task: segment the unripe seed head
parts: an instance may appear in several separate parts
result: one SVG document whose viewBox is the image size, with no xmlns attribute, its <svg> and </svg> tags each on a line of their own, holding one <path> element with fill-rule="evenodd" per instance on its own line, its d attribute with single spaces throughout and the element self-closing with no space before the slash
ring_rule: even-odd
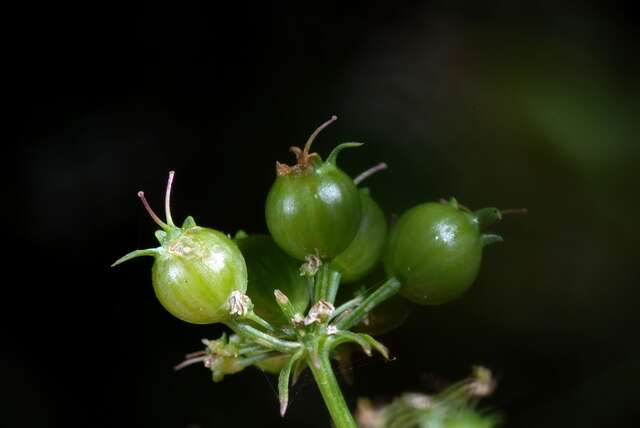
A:
<svg viewBox="0 0 640 428">
<path fill-rule="evenodd" d="M 231 315 L 224 305 L 233 292 L 245 293 L 247 284 L 247 269 L 242 255 L 234 242 L 221 232 L 197 226 L 191 217 L 187 218 L 182 227 L 177 227 L 173 222 L 170 210 L 170 198 L 174 172 L 169 174 L 165 199 L 166 222 L 162 221 L 149 205 L 142 191 L 137 193 L 150 217 L 163 229 L 155 234 L 161 244 L 158 248 L 134 251 L 116 261 L 115 265 L 139 256 L 149 255 L 155 258 L 152 270 L 152 279 L 154 290 L 161 304 L 173 315 L 185 321 L 197 324 L 204 324 L 224 321 Z"/>
<path fill-rule="evenodd" d="M 330 120 L 319 127 L 310 137 L 303 149 L 294 147 L 290 150 L 296 155 L 297 163 L 291 166 L 276 163 L 277 177 L 267 196 L 265 212 L 267 225 L 274 240 L 289 255 L 299 260 L 303 260 L 310 255 L 317 255 L 323 259 L 331 259 L 344 250 L 354 237 L 357 231 L 360 215 L 360 202 L 357 189 L 351 178 L 336 166 L 337 156 L 345 148 L 361 146 L 361 143 L 343 143 L 334 148 L 324 163 L 316 153 L 309 153 L 311 144 L 320 131 L 337 119 L 334 115 Z"/>
</svg>

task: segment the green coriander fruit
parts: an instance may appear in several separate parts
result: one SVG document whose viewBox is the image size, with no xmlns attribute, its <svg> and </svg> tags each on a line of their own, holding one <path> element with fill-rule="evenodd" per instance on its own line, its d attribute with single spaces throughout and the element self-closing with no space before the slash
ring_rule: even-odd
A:
<svg viewBox="0 0 640 428">
<path fill-rule="evenodd" d="M 492 428 L 498 426 L 498 418 L 493 415 L 484 415 L 472 409 L 463 407 L 463 408 L 453 412 L 445 417 L 440 426 L 443 428 Z"/>
<path fill-rule="evenodd" d="M 140 256 L 153 256 L 155 260 L 152 269 L 152 281 L 155 293 L 161 304 L 173 315 L 182 320 L 196 324 L 205 324 L 223 322 L 230 316 L 225 304 L 233 291 L 244 293 L 247 286 L 247 270 L 243 256 L 235 243 L 223 233 L 196 225 L 192 217 L 188 217 L 180 228 L 173 223 L 169 206 L 171 188 L 174 172 L 169 175 L 165 201 L 166 223 L 161 220 L 150 207 L 141 191 L 138 194 L 149 214 L 161 228 L 155 234 L 161 245 L 156 248 L 133 251 L 115 262 L 113 266 Z"/>
<path fill-rule="evenodd" d="M 310 137 L 303 150 L 296 147 L 291 148 L 297 158 L 297 164 L 293 166 L 276 163 L 277 177 L 268 194 L 265 211 L 267 226 L 275 242 L 287 253 L 293 257 L 301 260 L 310 255 L 317 255 L 324 259 L 331 259 L 345 250 L 357 233 L 360 221 L 360 197 L 357 189 L 351 178 L 336 166 L 338 153 L 345 148 L 359 146 L 361 143 L 343 143 L 335 148 L 324 163 L 316 153 L 309 153 L 310 146 L 318 133 L 335 120 L 334 115 L 331 120 L 319 127 Z"/>
<path fill-rule="evenodd" d="M 274 295 L 274 290 L 278 289 L 287 296 L 297 312 L 304 313 L 309 303 L 309 288 L 307 280 L 299 274 L 299 262 L 282 251 L 269 235 L 249 235 L 242 237 L 236 237 L 236 242 L 242 253 L 246 262 L 248 271 L 248 284 L 246 292 L 253 302 L 255 313 L 273 325 L 284 325 L 288 323 L 277 304 Z"/>
<path fill-rule="evenodd" d="M 400 294 L 413 302 L 424 305 L 435 305 L 447 302 L 457 297 L 470 287 L 477 275 L 480 267 L 483 246 L 501 240 L 500 236 L 482 233 L 482 229 L 501 218 L 500 211 L 494 208 L 487 208 L 474 213 L 462 208 L 453 197 L 449 202 L 439 203 L 426 203 L 413 207 L 401 216 L 391 230 L 383 259 L 387 274 L 398 278 L 402 284 Z"/>
<path fill-rule="evenodd" d="M 388 229 L 385 215 L 370 194 L 368 188 L 360 189 L 361 214 L 358 232 L 347 248 L 331 261 L 331 266 L 342 274 L 342 283 L 351 283 L 361 279 L 371 272 L 379 261 L 383 251 Z"/>
</svg>

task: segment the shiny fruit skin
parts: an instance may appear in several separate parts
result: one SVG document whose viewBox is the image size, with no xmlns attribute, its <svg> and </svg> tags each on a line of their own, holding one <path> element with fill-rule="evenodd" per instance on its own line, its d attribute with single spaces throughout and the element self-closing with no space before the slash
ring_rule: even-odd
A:
<svg viewBox="0 0 640 428">
<path fill-rule="evenodd" d="M 383 252 L 388 230 L 387 222 L 384 213 L 369 193 L 368 189 L 360 189 L 361 214 L 358 232 L 347 248 L 331 262 L 332 267 L 342 273 L 342 283 L 353 283 L 363 278 L 372 271 L 379 261 Z"/>
<path fill-rule="evenodd" d="M 246 292 L 253 302 L 255 313 L 273 325 L 282 326 L 288 323 L 277 304 L 274 295 L 274 290 L 278 289 L 287 296 L 297 312 L 304 313 L 309 303 L 309 287 L 306 279 L 299 274 L 299 262 L 288 255 L 278 247 L 269 235 L 250 235 L 236 240 L 246 262 L 248 273 L 248 284 Z"/>
<path fill-rule="evenodd" d="M 480 267 L 483 245 L 477 219 L 473 214 L 446 203 L 423 203 L 412 208 L 401 216 L 391 230 L 384 256 L 384 264 L 388 275 L 397 277 L 402 283 L 400 294 L 409 300 L 422 305 L 438 305 L 449 301 L 459 296 L 472 284 L 478 273 Z"/>
<path fill-rule="evenodd" d="M 345 250 L 357 233 L 360 221 L 360 197 L 357 189 L 351 178 L 332 163 L 326 162 L 319 166 L 315 165 L 295 170 L 285 175 L 279 175 L 270 190 L 266 202 L 266 220 L 268 228 L 274 240 L 286 253 L 299 260 L 304 260 L 306 256 L 316 254 L 325 259 L 333 258 Z"/>
<path fill-rule="evenodd" d="M 234 242 L 221 232 L 197 226 L 184 229 L 178 229 L 175 237 L 166 239 L 162 246 L 158 248 L 152 270 L 152 280 L 155 293 L 161 304 L 173 315 L 182 320 L 195 324 L 207 324 L 225 321 L 229 316 L 228 310 L 225 306 L 229 295 L 234 291 L 245 292 L 247 285 L 247 270 L 243 256 Z"/>
</svg>

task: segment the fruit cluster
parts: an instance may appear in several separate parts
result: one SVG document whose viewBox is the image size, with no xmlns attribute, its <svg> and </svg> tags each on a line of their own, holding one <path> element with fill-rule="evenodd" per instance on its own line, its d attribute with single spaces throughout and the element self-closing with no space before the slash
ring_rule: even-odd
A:
<svg viewBox="0 0 640 428">
<path fill-rule="evenodd" d="M 191 216 L 180 227 L 174 224 L 169 206 L 174 173 L 170 172 L 165 197 L 165 222 L 152 210 L 142 192 L 137 193 L 147 211 L 160 228 L 156 233 L 160 247 L 134 251 L 116 261 L 115 265 L 139 256 L 153 256 L 152 281 L 157 298 L 168 311 L 179 319 L 195 324 L 224 323 L 234 331 L 234 335 L 205 343 L 206 350 L 191 355 L 185 363 L 202 362 L 213 371 L 216 381 L 249 365 L 270 366 L 281 374 L 281 394 L 286 396 L 290 372 L 300 371 L 300 361 L 306 361 L 320 383 L 331 369 L 321 362 L 341 343 L 355 342 L 368 351 L 373 347 L 386 356 L 386 348 L 366 333 L 379 334 L 399 326 L 406 318 L 412 305 L 438 305 L 456 298 L 469 288 L 478 274 L 484 246 L 502 240 L 498 235 L 484 232 L 502 216 L 501 211 L 493 207 L 472 211 L 459 204 L 455 198 L 420 204 L 403 213 L 392 225 L 368 189 L 359 187 L 367 176 L 387 167 L 381 164 L 353 179 L 337 166 L 338 156 L 344 149 L 359 147 L 361 143 L 343 143 L 334 148 L 325 161 L 310 149 L 315 137 L 335 119 L 335 115 L 310 136 L 303 148 L 291 147 L 297 161 L 292 166 L 276 162 L 276 178 L 266 199 L 265 214 L 269 235 L 238 233 L 233 238 L 218 231 L 197 225 Z M 350 426 L 346 417 L 324 396 L 337 426 Z"/>
</svg>

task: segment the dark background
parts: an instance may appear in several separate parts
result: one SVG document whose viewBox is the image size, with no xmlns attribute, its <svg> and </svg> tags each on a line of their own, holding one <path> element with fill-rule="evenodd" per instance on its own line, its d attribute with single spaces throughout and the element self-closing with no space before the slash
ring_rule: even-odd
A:
<svg viewBox="0 0 640 428">
<path fill-rule="evenodd" d="M 7 105 L 17 116 L 18 134 L 5 161 L 3 219 L 10 243 L 4 265 L 0 375 L 0 426 L 125 426 L 180 427 L 258 426 L 327 427 L 329 419 L 309 377 L 294 388 L 290 412 L 283 421 L 278 415 L 274 380 L 252 369 L 213 384 L 207 371 L 196 367 L 175 374 L 171 368 L 187 352 L 200 348 L 200 337 L 216 338 L 222 331 L 218 326 L 192 326 L 173 318 L 156 302 L 150 282 L 150 260 L 139 260 L 112 270 L 109 263 L 132 249 L 154 246 L 153 226 L 134 194 L 144 188 L 153 206 L 160 207 L 167 170 L 175 168 L 174 217 L 193 214 L 198 222 L 230 233 L 240 228 L 253 232 L 266 231 L 262 205 L 274 175 L 274 160 L 289 161 L 288 146 L 302 144 L 312 130 L 335 112 L 340 120 L 318 138 L 315 148 L 324 156 L 338 141 L 365 141 L 366 147 L 342 155 L 341 166 L 352 175 L 383 159 L 391 168 L 368 183 L 387 212 L 399 213 L 419 202 L 454 195 L 467 206 L 528 207 L 529 216 L 508 218 L 498 227 L 506 242 L 488 249 L 478 281 L 464 297 L 446 306 L 416 310 L 404 328 L 382 338 L 397 358 L 392 364 L 358 355 L 354 362 L 354 385 L 344 389 L 351 404 L 360 395 L 383 401 L 405 390 L 431 392 L 434 377 L 454 380 L 467 375 L 472 364 L 482 363 L 499 376 L 499 390 L 485 404 L 502 412 L 509 427 L 632 425 L 640 376 L 638 336 L 638 185 L 639 39 L 631 9 L 621 4 L 519 2 L 434 1 L 284 4 L 112 3 L 29 5 L 7 12 L 6 89 L 19 96 Z"/>
</svg>

